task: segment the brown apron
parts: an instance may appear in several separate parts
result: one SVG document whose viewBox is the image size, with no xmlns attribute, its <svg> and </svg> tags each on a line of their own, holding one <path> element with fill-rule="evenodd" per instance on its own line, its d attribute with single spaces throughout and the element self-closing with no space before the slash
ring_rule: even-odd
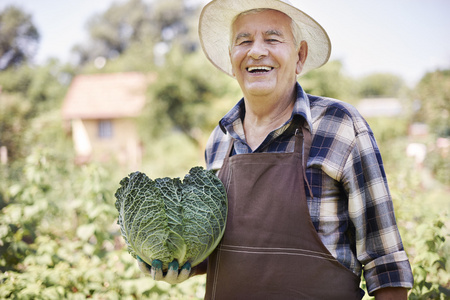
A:
<svg viewBox="0 0 450 300">
<path fill-rule="evenodd" d="M 229 208 L 226 231 L 220 244 L 210 257 L 208 263 L 206 293 L 205 299 L 227 300 L 246 299 L 263 299 L 267 300 L 278 299 L 362 299 L 359 288 L 360 278 L 337 261 L 330 253 L 321 241 L 312 223 L 309 213 L 304 187 L 304 163 L 302 159 L 302 151 L 308 157 L 311 144 L 311 134 L 303 127 L 296 134 L 295 151 L 291 153 L 255 153 L 230 156 L 232 149 L 232 140 L 219 176 L 227 189 Z M 303 151 L 303 136 L 305 136 L 305 151 Z"/>
</svg>

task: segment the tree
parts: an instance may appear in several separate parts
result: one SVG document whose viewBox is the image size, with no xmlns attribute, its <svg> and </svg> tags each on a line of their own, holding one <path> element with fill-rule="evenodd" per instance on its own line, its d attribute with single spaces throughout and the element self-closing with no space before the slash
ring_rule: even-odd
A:
<svg viewBox="0 0 450 300">
<path fill-rule="evenodd" d="M 342 71 L 342 63 L 337 60 L 328 62 L 326 65 L 318 69 L 314 70 L 299 78 L 299 81 L 303 89 L 308 93 L 316 95 L 334 98 L 341 99 L 347 102 L 353 100 L 355 94 L 352 80 L 344 75 Z"/>
<path fill-rule="evenodd" d="M 398 97 L 401 91 L 405 87 L 403 80 L 398 76 L 393 74 L 385 73 L 376 73 L 363 77 L 359 82 L 359 95 L 361 98 L 372 97 Z"/>
<path fill-rule="evenodd" d="M 417 97 L 421 104 L 417 115 L 425 122 L 437 133 L 442 136 L 450 136 L 450 70 L 439 70 L 425 74 L 417 85 L 415 90 Z"/>
<path fill-rule="evenodd" d="M 91 45 L 86 49 L 89 59 L 93 59 L 98 56 L 102 56 L 106 58 L 113 58 L 123 53 L 130 43 L 139 39 L 147 34 L 151 34 L 151 23 L 149 17 L 149 10 L 146 4 L 139 0 L 131 0 L 124 3 L 113 3 L 111 7 L 103 14 L 95 15 L 89 20 L 87 24 L 91 41 Z"/>
<path fill-rule="evenodd" d="M 220 119 L 239 99 L 238 85 L 234 80 L 226 76 L 212 66 L 200 52 L 184 54 L 180 47 L 174 47 L 168 56 L 166 64 L 159 70 L 157 82 L 150 87 L 149 103 L 144 117 L 147 128 L 154 128 L 153 136 L 164 134 L 169 130 L 175 129 L 185 133 L 203 152 L 205 139 L 216 125 Z M 149 126 L 150 122 L 155 125 Z"/>
<path fill-rule="evenodd" d="M 53 109 L 58 109 L 61 100 L 67 87 L 61 83 L 61 77 L 66 74 L 63 69 L 56 60 L 50 60 L 46 65 L 34 67 L 23 65 L 13 69 L 11 68 L 0 72 L 0 146 L 6 146 L 8 153 L 8 160 L 13 162 L 26 156 L 29 149 L 26 144 L 24 139 L 26 138 L 25 132 L 29 129 L 30 122 L 41 113 L 49 111 Z"/>
<path fill-rule="evenodd" d="M 24 156 L 24 148 L 26 148 L 23 139 L 23 134 L 29 125 L 29 116 L 31 113 L 31 107 L 29 103 L 24 100 L 23 96 L 16 94 L 10 95 L 4 94 L 0 96 L 0 146 L 6 147 L 8 154 L 8 161 L 14 161 Z"/>
<path fill-rule="evenodd" d="M 7 6 L 4 11 L 0 13 L 0 70 L 3 70 L 12 66 L 17 66 L 31 59 L 35 55 L 40 37 L 39 33 L 32 21 L 32 17 L 16 7 L 12 6 Z"/>
<path fill-rule="evenodd" d="M 175 40 L 185 40 L 185 45 L 190 45 L 197 39 L 188 34 L 190 30 L 191 24 L 190 20 L 195 16 L 195 9 L 185 5 L 183 0 L 155 1 L 149 4 L 146 3 L 141 0 L 129 0 L 128 2 L 122 3 L 114 3 L 106 12 L 94 16 L 89 20 L 87 25 L 90 37 L 90 41 L 88 45 L 76 45 L 73 50 L 81 64 L 91 61 L 100 56 L 108 59 L 115 58 L 124 53 L 128 48 L 134 44 L 142 44 L 149 48 L 145 51 L 153 51 L 154 46 L 159 43 L 170 44 Z M 185 48 L 188 49 L 193 47 L 191 45 Z"/>
</svg>

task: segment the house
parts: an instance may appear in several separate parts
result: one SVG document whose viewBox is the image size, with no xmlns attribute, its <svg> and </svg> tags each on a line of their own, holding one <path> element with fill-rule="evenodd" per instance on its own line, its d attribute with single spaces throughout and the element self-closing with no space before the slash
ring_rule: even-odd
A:
<svg viewBox="0 0 450 300">
<path fill-rule="evenodd" d="M 399 116 L 403 113 L 404 109 L 400 100 L 396 98 L 366 98 L 360 100 L 357 106 L 358 111 L 360 112 L 362 116 L 366 118 L 373 117 L 394 117 Z"/>
<path fill-rule="evenodd" d="M 113 161 L 125 166 L 133 168 L 140 166 L 142 154 L 142 147 L 137 128 L 136 119 L 140 114 L 145 105 L 146 90 L 149 83 L 155 79 L 154 75 L 130 72 L 126 73 L 79 75 L 74 78 L 65 97 L 62 109 L 63 118 L 71 132 L 75 150 L 77 163 L 86 163 L 92 161 Z"/>
</svg>

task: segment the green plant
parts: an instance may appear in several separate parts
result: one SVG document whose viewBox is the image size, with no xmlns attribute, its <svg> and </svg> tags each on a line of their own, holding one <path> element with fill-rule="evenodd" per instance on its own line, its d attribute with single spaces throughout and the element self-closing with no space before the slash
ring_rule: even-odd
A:
<svg viewBox="0 0 450 300">
<path fill-rule="evenodd" d="M 450 257 L 449 252 L 450 248 L 448 242 L 449 234 L 445 222 L 449 217 L 444 215 L 435 219 L 430 223 L 424 223 L 417 226 L 416 231 L 416 237 L 413 242 L 416 254 L 412 262 L 413 268 L 413 274 L 415 279 L 415 283 L 410 295 L 410 299 L 449 299 L 450 295 L 450 286 L 449 259 Z"/>
<path fill-rule="evenodd" d="M 224 232 L 227 213 L 227 197 L 225 189 L 222 183 L 212 171 L 205 170 L 201 167 L 193 167 L 182 181 L 178 178 L 158 178 L 153 181 L 140 171 L 131 174 L 120 182 L 121 186 L 116 193 L 116 207 L 119 212 L 118 223 L 130 253 L 134 258 L 138 256 L 150 265 L 155 258 L 163 262 L 163 269 L 167 270 L 169 263 L 176 259 L 180 265 L 184 265 L 188 261 L 193 267 L 203 261 L 216 247 Z"/>
<path fill-rule="evenodd" d="M 446 185 L 450 185 L 450 162 L 449 155 L 444 152 L 437 149 L 434 149 L 428 153 L 426 158 L 425 163 L 430 169 L 433 173 L 437 180 Z"/>
</svg>

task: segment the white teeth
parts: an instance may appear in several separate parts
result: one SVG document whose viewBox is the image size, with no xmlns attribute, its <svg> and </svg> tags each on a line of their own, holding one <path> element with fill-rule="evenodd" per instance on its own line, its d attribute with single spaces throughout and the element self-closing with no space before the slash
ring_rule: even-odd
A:
<svg viewBox="0 0 450 300">
<path fill-rule="evenodd" d="M 266 66 L 258 66 L 254 67 L 249 67 L 248 70 L 250 72 L 257 71 L 255 72 L 262 71 L 269 71 L 273 68 Z"/>
</svg>

